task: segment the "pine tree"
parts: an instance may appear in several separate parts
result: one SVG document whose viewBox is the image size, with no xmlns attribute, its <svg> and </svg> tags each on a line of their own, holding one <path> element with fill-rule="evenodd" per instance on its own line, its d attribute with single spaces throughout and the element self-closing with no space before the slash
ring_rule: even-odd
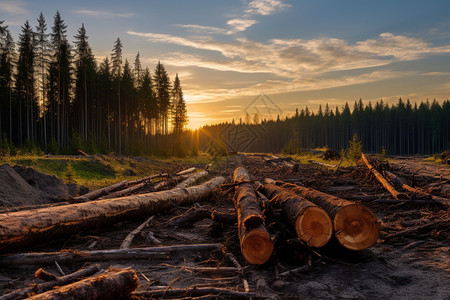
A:
<svg viewBox="0 0 450 300">
<path fill-rule="evenodd" d="M 96 69 L 95 60 L 88 42 L 88 37 L 83 23 L 77 35 L 75 35 L 76 55 L 75 63 L 76 67 L 76 91 L 74 103 L 75 108 L 75 112 L 78 117 L 75 123 L 79 123 L 78 130 L 82 135 L 86 144 L 87 142 L 90 131 L 93 131 L 93 126 L 88 126 L 88 120 L 93 120 L 96 113 L 89 108 L 94 107 L 93 98 L 96 82 Z"/>
<path fill-rule="evenodd" d="M 158 132 L 164 134 L 168 134 L 168 118 L 170 106 L 170 82 L 169 77 L 163 64 L 162 65 L 159 60 L 155 69 L 153 82 L 155 86 L 156 97 L 158 105 L 158 115 L 159 121 L 158 128 Z"/>
<path fill-rule="evenodd" d="M 113 78 L 116 82 L 117 90 L 116 89 L 118 99 L 117 108 L 117 114 L 115 112 L 115 117 L 117 116 L 117 124 L 116 128 L 118 129 L 117 136 L 117 140 L 118 144 L 116 148 L 119 154 L 121 154 L 122 142 L 121 107 L 121 102 L 120 83 L 122 72 L 122 44 L 120 38 L 117 38 L 114 44 L 113 51 L 111 55 L 112 65 L 112 74 Z"/>
<path fill-rule="evenodd" d="M 146 68 L 143 74 L 142 78 L 142 82 L 138 91 L 138 97 L 141 109 L 140 110 L 144 113 L 143 120 L 148 136 L 154 134 L 154 129 L 152 125 L 153 121 L 158 117 L 158 108 L 156 98 L 153 91 L 152 86 L 152 82 L 150 73 L 148 68 Z"/>
<path fill-rule="evenodd" d="M 134 131 L 136 118 L 132 118 L 133 113 L 136 111 L 136 91 L 134 87 L 134 82 L 131 69 L 128 60 L 125 60 L 122 77 L 120 83 L 120 97 L 122 106 L 121 110 L 122 114 L 121 120 L 124 120 L 125 138 L 124 147 L 126 152 L 129 152 L 130 148 L 130 142 L 129 140 L 131 135 Z"/>
<path fill-rule="evenodd" d="M 19 114 L 18 118 L 19 130 L 19 144 L 23 146 L 24 138 L 26 138 L 28 142 L 32 142 L 33 132 L 33 127 L 35 123 L 34 115 L 37 109 L 35 100 L 34 79 L 34 68 L 33 70 L 35 56 L 34 41 L 34 34 L 27 20 L 22 28 L 22 32 L 19 36 L 19 55 L 17 65 L 17 69 L 15 90 L 18 103 L 19 103 Z M 25 127 L 26 135 L 24 133 L 24 129 Z"/>
<path fill-rule="evenodd" d="M 138 89 L 142 82 L 142 68 L 140 60 L 140 53 L 138 52 L 135 58 L 134 65 L 134 71 L 135 87 Z"/>
<path fill-rule="evenodd" d="M 111 121 L 114 115 L 112 110 L 114 106 L 112 104 L 113 98 L 111 96 L 113 89 L 113 80 L 110 67 L 110 63 L 107 56 L 100 65 L 98 75 L 98 85 L 97 94 L 100 101 L 99 118 L 101 128 L 103 123 L 106 132 L 104 134 L 107 140 L 107 151 L 111 153 L 111 144 L 113 139 L 111 129 Z"/>
<path fill-rule="evenodd" d="M 349 141 L 349 146 L 347 155 L 349 160 L 350 160 L 356 163 L 361 157 L 362 153 L 362 143 L 359 139 L 358 141 L 358 136 L 355 132 L 351 141 Z"/>
<path fill-rule="evenodd" d="M 49 127 L 52 140 L 55 140 L 59 147 L 67 146 L 69 134 L 69 105 L 71 101 L 70 95 L 72 79 L 71 50 L 66 36 L 67 28 L 58 11 L 57 11 L 54 18 L 54 25 L 52 26 L 51 41 L 51 51 L 52 59 L 50 63 L 47 82 L 48 86 L 48 91 L 50 123 Z"/>
<path fill-rule="evenodd" d="M 35 67 L 37 82 L 37 96 L 39 100 L 41 112 L 40 114 L 42 117 L 42 124 L 41 128 L 44 151 L 47 152 L 47 109 L 48 104 L 46 80 L 48 76 L 48 70 L 50 51 L 50 47 L 48 39 L 47 27 L 45 19 L 43 13 L 41 12 L 38 19 L 37 18 L 38 24 L 36 27 L 36 61 L 35 59 L 36 67 Z"/>
<path fill-rule="evenodd" d="M 177 73 L 173 85 L 172 96 L 173 110 L 172 115 L 173 113 L 172 121 L 175 134 L 180 134 L 183 130 L 188 121 L 187 118 L 186 104 L 183 97 L 183 93 L 178 75 Z"/>
<path fill-rule="evenodd" d="M 12 123 L 13 119 L 12 115 L 13 111 L 12 94 L 12 87 L 14 68 L 13 63 L 15 59 L 15 45 L 7 26 L 4 27 L 0 26 L 0 76 L 0 133 L 7 132 L 8 136 L 7 140 L 13 143 L 13 125 Z M 2 20 L 0 24 L 3 24 Z"/>
</svg>

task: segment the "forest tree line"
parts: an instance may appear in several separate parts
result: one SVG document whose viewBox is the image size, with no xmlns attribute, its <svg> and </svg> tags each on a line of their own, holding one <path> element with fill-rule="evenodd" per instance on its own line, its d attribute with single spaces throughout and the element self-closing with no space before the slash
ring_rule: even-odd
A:
<svg viewBox="0 0 450 300">
<path fill-rule="evenodd" d="M 444 100 L 441 105 L 437 100 L 431 101 L 427 100 L 419 104 L 399 98 L 396 104 L 390 105 L 381 100 L 374 105 L 369 101 L 366 106 L 361 99 L 354 102 L 352 110 L 347 102 L 343 107 L 332 109 L 327 103 L 324 108 L 320 106 L 317 112 L 312 112 L 306 107 L 296 111 L 294 115 L 283 119 L 258 121 L 261 117 L 247 115 L 242 121 L 209 126 L 205 126 L 200 135 L 200 143 L 203 148 L 212 136 L 221 136 L 218 140 L 223 142 L 234 151 L 265 152 L 279 153 L 283 151 L 292 154 L 319 147 L 327 147 L 339 152 L 343 149 L 347 149 L 350 141 L 355 133 L 361 141 L 365 152 L 380 153 L 384 150 L 389 154 L 401 155 L 424 154 L 435 154 L 450 148 L 450 100 Z M 241 141 L 253 139 L 252 143 L 238 142 L 241 138 Z"/>
<path fill-rule="evenodd" d="M 2 147 L 10 149 L 17 147 L 38 148 L 47 153 L 72 153 L 79 149 L 92 153 L 98 152 L 105 153 L 113 152 L 129 154 L 182 154 L 185 149 L 185 141 L 190 138 L 190 133 L 184 130 L 187 123 L 187 113 L 180 80 L 177 74 L 172 83 L 163 64 L 158 62 L 152 74 L 148 68 L 142 68 L 138 52 L 133 63 L 123 58 L 121 41 L 119 37 L 113 44 L 111 58 L 107 57 L 98 65 L 92 52 L 84 24 L 80 27 L 71 45 L 67 36 L 67 27 L 59 12 L 55 13 L 52 29 L 48 30 L 45 16 L 41 13 L 34 28 L 26 20 L 15 43 L 7 26 L 3 25 L 4 21 L 0 21 L 0 131 Z"/>
</svg>

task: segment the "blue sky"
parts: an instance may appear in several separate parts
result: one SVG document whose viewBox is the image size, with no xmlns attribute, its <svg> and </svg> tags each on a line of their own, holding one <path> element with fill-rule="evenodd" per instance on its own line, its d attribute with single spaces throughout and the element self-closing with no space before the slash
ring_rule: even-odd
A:
<svg viewBox="0 0 450 300">
<path fill-rule="evenodd" d="M 82 22 L 86 26 L 90 43 L 98 60 L 110 55 L 115 38 L 120 37 L 123 43 L 125 57 L 132 61 L 139 50 L 143 64 L 153 70 L 158 59 L 166 66 L 172 79 L 179 73 L 188 107 L 190 126 L 194 128 L 207 123 L 226 121 L 243 116 L 245 107 L 262 92 L 269 96 L 285 115 L 291 115 L 297 107 L 316 110 L 320 104 L 341 107 L 346 101 L 352 102 L 361 98 L 366 102 L 379 100 L 394 101 L 400 97 L 419 102 L 427 98 L 441 101 L 450 97 L 450 0 L 409 1 L 317 0 L 312 1 L 274 0 L 110 1 L 0 1 L 0 20 L 4 18 L 16 40 L 22 24 L 28 19 L 34 27 L 38 16 L 42 10 L 50 29 L 57 8 L 68 26 L 68 35 L 71 42 Z"/>
</svg>

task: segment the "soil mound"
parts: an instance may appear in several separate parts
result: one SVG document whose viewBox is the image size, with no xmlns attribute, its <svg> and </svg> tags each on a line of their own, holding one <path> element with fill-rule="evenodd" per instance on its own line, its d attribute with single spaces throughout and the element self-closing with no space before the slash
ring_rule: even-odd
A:
<svg viewBox="0 0 450 300">
<path fill-rule="evenodd" d="M 9 165 L 5 164 L 5 165 L 0 166 L 0 206 L 10 207 L 19 206 L 30 205 L 43 204 L 48 202 L 42 194 L 42 192 L 32 186 L 28 183 Z"/>
<path fill-rule="evenodd" d="M 26 167 L 18 165 L 12 167 L 27 183 L 36 189 L 43 193 L 43 197 L 49 200 L 58 200 L 61 198 L 67 198 L 69 195 L 68 189 L 66 185 L 63 181 L 55 176 L 48 175 L 40 172 L 30 167 Z"/>
</svg>

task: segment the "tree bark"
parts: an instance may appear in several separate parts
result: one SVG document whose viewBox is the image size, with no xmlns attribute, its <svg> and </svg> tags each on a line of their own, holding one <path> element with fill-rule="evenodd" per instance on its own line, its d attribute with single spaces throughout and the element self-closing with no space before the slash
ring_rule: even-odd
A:
<svg viewBox="0 0 450 300">
<path fill-rule="evenodd" d="M 395 199 L 408 199 L 407 195 L 399 192 L 382 176 L 382 174 L 377 171 L 370 163 L 364 154 L 363 153 L 361 157 L 364 162 L 368 168 L 374 175 L 377 179 L 383 186 L 387 190 L 388 190 Z"/>
<path fill-rule="evenodd" d="M 234 200 L 235 207 L 237 214 L 241 251 L 245 259 L 252 264 L 263 264 L 269 260 L 273 251 L 273 243 L 264 225 L 264 216 L 261 211 L 258 202 L 255 191 L 251 183 L 247 183 L 251 180 L 248 173 L 244 168 L 240 167 L 235 170 L 233 175 L 234 181 L 237 185 Z"/>
<path fill-rule="evenodd" d="M 185 188 L 193 184 L 199 179 L 208 175 L 208 172 L 206 171 L 202 171 L 192 175 L 175 186 L 175 188 Z"/>
<path fill-rule="evenodd" d="M 172 222 L 172 226 L 179 228 L 183 228 L 187 227 L 196 222 L 205 219 L 210 219 L 217 222 L 226 224 L 231 225 L 235 224 L 237 221 L 235 214 L 228 214 L 219 212 L 215 210 L 210 207 L 204 207 L 196 208 L 198 207 L 193 207 L 184 214 L 179 217 Z"/>
<path fill-rule="evenodd" d="M 196 167 L 193 167 L 186 169 L 176 173 L 175 175 L 184 175 L 194 172 L 196 169 Z"/>
<path fill-rule="evenodd" d="M 266 184 L 258 188 L 270 199 L 270 203 L 277 205 L 282 208 L 282 213 L 285 219 L 296 232 L 299 238 L 304 241 L 310 246 L 315 247 L 321 247 L 326 245 L 332 236 L 333 232 L 333 224 L 327 212 L 316 205 L 292 192 L 272 184 Z"/>
<path fill-rule="evenodd" d="M 88 251 L 68 250 L 58 252 L 28 253 L 22 253 L 4 256 L 0 256 L 0 263 L 3 265 L 45 265 L 53 264 L 55 260 L 62 264 L 68 263 L 94 261 L 121 260 L 144 259 L 145 261 L 154 257 L 158 258 L 164 256 L 166 257 L 172 254 L 205 251 L 209 251 L 209 252 L 222 249 L 222 244 L 214 243 L 212 244 L 176 245 L 169 246 L 121 249 L 99 250 Z"/>
<path fill-rule="evenodd" d="M 125 187 L 127 183 L 127 181 L 126 180 L 115 184 L 90 192 L 81 196 L 76 197 L 72 198 L 73 202 L 84 202 L 92 200 L 115 191 L 121 189 Z"/>
<path fill-rule="evenodd" d="M 75 272 L 62 277 L 58 277 L 57 279 L 30 287 L 14 291 L 10 293 L 0 296 L 0 300 L 14 300 L 27 298 L 29 295 L 42 293 L 54 288 L 56 286 L 63 286 L 78 280 L 81 278 L 92 275 L 100 271 L 99 265 L 95 265 L 87 268 L 81 269 Z"/>
<path fill-rule="evenodd" d="M 185 189 L 181 188 L 171 190 L 112 199 L 99 200 L 82 203 L 37 209 L 30 211 L 14 212 L 0 215 L 0 252 L 17 250 L 21 247 L 76 233 L 82 230 L 142 215 L 147 215 L 179 205 L 207 200 L 212 194 L 214 190 L 218 188 L 226 181 L 224 177 L 217 177 L 200 185 L 191 187 Z"/>
<path fill-rule="evenodd" d="M 61 286 L 50 291 L 30 297 L 27 299 L 40 300 L 50 300 L 83 299 L 89 299 L 93 300 L 98 299 L 121 299 L 130 295 L 139 285 L 139 280 L 134 270 L 130 269 L 112 269 L 103 274 L 94 277 L 90 277 L 68 285 Z"/>
<path fill-rule="evenodd" d="M 329 215 L 333 222 L 334 234 L 341 245 L 351 250 L 363 250 L 373 245 L 378 239 L 380 227 L 378 220 L 368 208 L 362 205 L 346 200 L 312 189 L 280 181 L 276 181 L 277 185 L 290 190 L 303 197 L 324 209 Z"/>
</svg>

